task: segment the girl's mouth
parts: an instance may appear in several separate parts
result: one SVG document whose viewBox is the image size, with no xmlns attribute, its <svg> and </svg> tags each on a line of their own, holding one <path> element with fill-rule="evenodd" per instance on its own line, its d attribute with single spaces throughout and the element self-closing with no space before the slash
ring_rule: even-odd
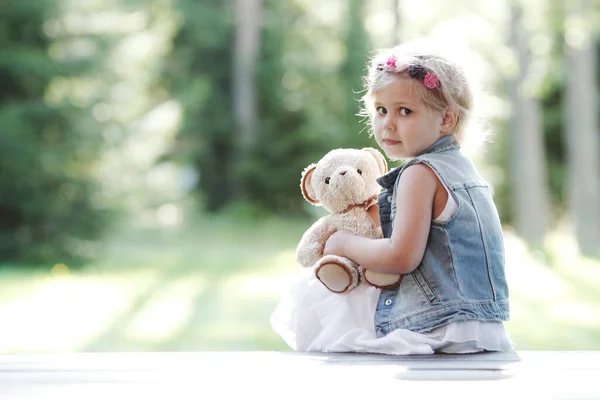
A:
<svg viewBox="0 0 600 400">
<path fill-rule="evenodd" d="M 383 143 L 390 146 L 392 145 L 396 145 L 401 143 L 401 141 L 393 140 L 389 139 L 385 139 L 384 138 Z"/>
</svg>

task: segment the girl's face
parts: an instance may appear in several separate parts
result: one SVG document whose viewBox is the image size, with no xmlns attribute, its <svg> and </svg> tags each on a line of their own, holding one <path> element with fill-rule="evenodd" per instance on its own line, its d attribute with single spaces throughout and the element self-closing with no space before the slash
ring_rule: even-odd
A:
<svg viewBox="0 0 600 400">
<path fill-rule="evenodd" d="M 449 132 L 442 126 L 443 120 L 442 112 L 435 111 L 426 106 L 418 96 L 418 90 L 413 85 L 423 83 L 402 77 L 395 79 L 392 83 L 373 93 L 373 100 L 375 111 L 373 122 L 374 134 L 378 144 L 390 159 L 398 159 L 416 156 L 426 149 L 442 136 Z"/>
</svg>

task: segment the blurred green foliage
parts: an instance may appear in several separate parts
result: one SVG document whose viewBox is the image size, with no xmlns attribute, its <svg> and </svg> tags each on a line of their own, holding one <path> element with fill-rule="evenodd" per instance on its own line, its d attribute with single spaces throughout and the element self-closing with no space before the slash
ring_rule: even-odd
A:
<svg viewBox="0 0 600 400">
<path fill-rule="evenodd" d="M 235 182 L 232 169 L 235 155 L 235 121 L 232 114 L 232 90 L 231 73 L 233 58 L 234 16 L 230 2 L 197 2 L 185 0 L 180 0 L 175 4 L 179 14 L 179 27 L 173 39 L 173 49 L 165 64 L 165 77 L 169 82 L 173 97 L 181 102 L 184 116 L 178 134 L 178 144 L 172 148 L 168 157 L 190 163 L 201 173 L 198 189 L 203 194 L 203 203 L 207 210 L 214 211 L 226 205 L 233 195 Z"/>
<path fill-rule="evenodd" d="M 103 56 L 60 59 L 51 56 L 50 50 L 55 44 L 43 31 L 44 24 L 57 13 L 56 4 L 51 1 L 33 1 L 14 2 L 4 10 L 0 34 L 0 97 L 2 106 L 0 112 L 0 250 L 3 261 L 20 261 L 34 263 L 45 260 L 80 260 L 88 255 L 86 242 L 100 237 L 110 221 L 108 209 L 94 201 L 100 189 L 94 177 L 94 169 L 103 143 L 99 133 L 101 126 L 91 115 L 91 105 L 82 105 L 63 99 L 48 99 L 51 85 L 66 84 L 65 79 L 93 74 Z M 94 38 L 93 46 L 102 40 Z"/>
</svg>

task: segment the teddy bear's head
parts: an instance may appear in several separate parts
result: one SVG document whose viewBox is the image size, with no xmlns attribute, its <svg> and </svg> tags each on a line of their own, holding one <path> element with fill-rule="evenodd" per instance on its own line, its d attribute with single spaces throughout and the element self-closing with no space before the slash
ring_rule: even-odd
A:
<svg viewBox="0 0 600 400">
<path fill-rule="evenodd" d="M 309 203 L 322 206 L 332 213 L 340 213 L 353 206 L 361 204 L 378 195 L 381 189 L 375 179 L 387 172 L 387 164 L 382 154 L 374 148 L 365 148 L 363 149 L 336 149 L 329 152 L 316 164 L 311 164 L 303 171 L 301 181 L 302 194 Z"/>
</svg>

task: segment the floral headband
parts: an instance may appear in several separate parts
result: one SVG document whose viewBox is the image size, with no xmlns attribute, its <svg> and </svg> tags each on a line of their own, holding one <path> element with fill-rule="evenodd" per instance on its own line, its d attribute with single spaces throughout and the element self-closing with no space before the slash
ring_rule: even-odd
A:
<svg viewBox="0 0 600 400">
<path fill-rule="evenodd" d="M 384 63 L 382 62 L 378 63 L 376 68 L 378 71 L 382 71 L 400 73 L 407 72 L 410 77 L 417 79 L 423 79 L 424 85 L 427 89 L 435 89 L 440 87 L 439 79 L 435 73 L 427 71 L 422 65 L 417 64 L 403 65 L 405 64 L 398 65 L 396 55 L 390 55 Z"/>
</svg>

